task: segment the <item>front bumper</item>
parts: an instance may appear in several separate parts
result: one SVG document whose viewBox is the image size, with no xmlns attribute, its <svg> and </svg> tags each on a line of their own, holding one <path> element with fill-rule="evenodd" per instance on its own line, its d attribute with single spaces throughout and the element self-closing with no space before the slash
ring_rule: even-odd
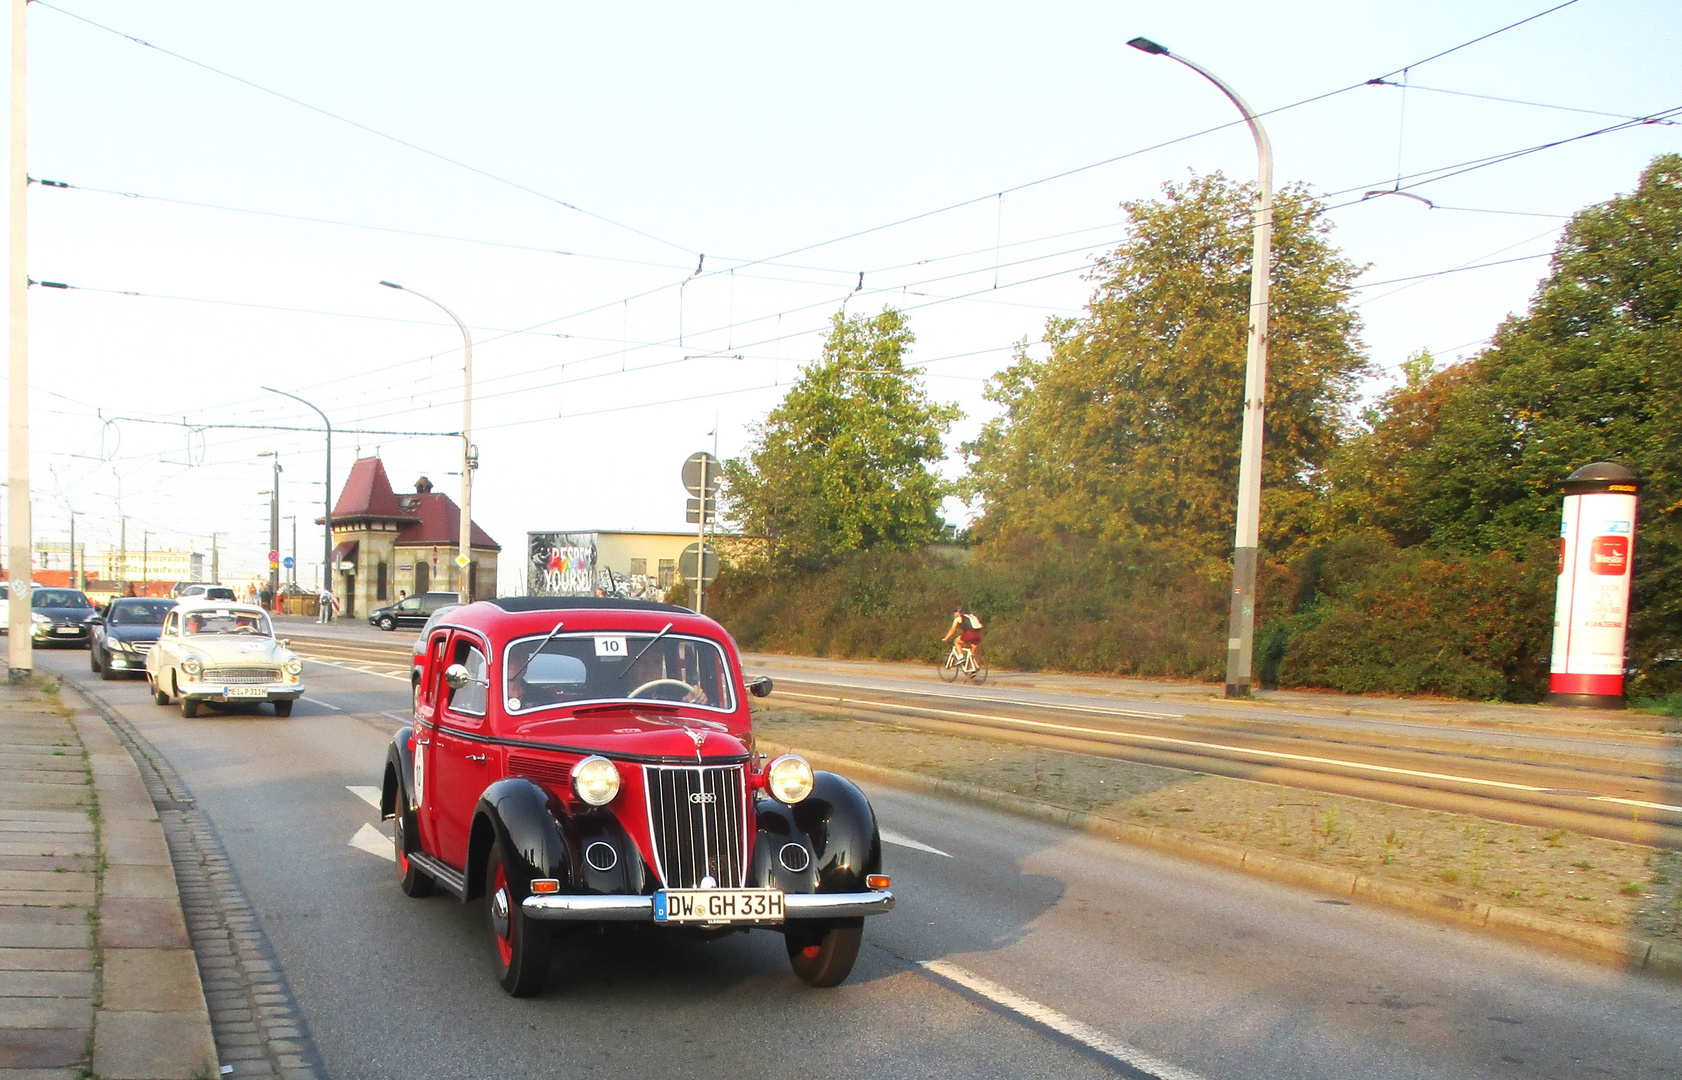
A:
<svg viewBox="0 0 1682 1080">
<path fill-rule="evenodd" d="M 303 684 L 273 684 L 266 686 L 236 686 L 188 684 L 179 688 L 180 696 L 194 700 L 224 703 L 255 702 L 270 702 L 284 700 L 295 700 L 305 693 Z M 258 688 L 264 691 L 262 696 L 250 693 L 242 693 L 230 696 L 228 691 L 232 689 L 247 691 Z"/>
<path fill-rule="evenodd" d="M 32 627 L 31 636 L 35 641 L 60 641 L 84 643 L 90 641 L 90 630 L 86 625 L 64 624 L 38 624 Z"/>
<path fill-rule="evenodd" d="M 615 895 L 531 895 L 522 902 L 522 908 L 528 917 L 541 920 L 574 921 L 653 921 L 654 897 L 650 895 Z M 886 913 L 894 908 L 895 898 L 890 890 L 876 890 L 856 893 L 784 893 L 785 921 L 861 917 Z"/>
</svg>

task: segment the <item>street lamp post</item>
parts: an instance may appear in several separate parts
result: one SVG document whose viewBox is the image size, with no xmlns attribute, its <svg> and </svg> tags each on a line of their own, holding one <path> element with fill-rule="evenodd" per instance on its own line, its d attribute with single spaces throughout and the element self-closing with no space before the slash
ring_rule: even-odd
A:
<svg viewBox="0 0 1682 1080">
<path fill-rule="evenodd" d="M 1270 143 L 1259 118 L 1233 89 L 1201 66 L 1142 36 L 1126 43 L 1142 52 L 1172 58 L 1210 81 L 1238 108 L 1253 135 L 1258 158 L 1257 205 L 1253 226 L 1252 275 L 1248 327 L 1245 391 L 1240 457 L 1233 578 L 1230 606 L 1225 690 L 1228 697 L 1244 697 L 1250 694 L 1258 550 L 1264 404 L 1266 391 L 1271 242 L 1273 225 L 1272 154 Z"/>
<path fill-rule="evenodd" d="M 279 486 L 282 469 L 277 451 L 260 452 L 257 456 L 272 458 L 273 474 L 270 496 L 269 565 L 269 584 L 271 605 L 279 594 L 280 579 L 278 554 L 280 541 Z"/>
<path fill-rule="evenodd" d="M 464 390 L 462 431 L 463 455 L 458 557 L 472 558 L 472 526 L 471 522 L 472 474 L 477 465 L 477 458 L 472 442 L 471 410 L 472 402 L 472 339 L 467 327 L 453 311 L 437 300 L 396 283 L 382 280 L 381 285 L 410 293 L 435 305 L 453 320 L 460 330 L 464 341 Z M 458 600 L 464 604 L 472 601 L 468 564 L 458 563 Z"/>
<path fill-rule="evenodd" d="M 332 516 L 331 453 L 332 430 L 330 421 L 325 413 L 316 406 L 295 394 L 269 387 L 261 387 L 266 391 L 290 398 L 315 411 L 322 418 L 326 431 L 326 463 L 324 497 L 324 540 L 321 588 L 331 589 Z"/>
</svg>

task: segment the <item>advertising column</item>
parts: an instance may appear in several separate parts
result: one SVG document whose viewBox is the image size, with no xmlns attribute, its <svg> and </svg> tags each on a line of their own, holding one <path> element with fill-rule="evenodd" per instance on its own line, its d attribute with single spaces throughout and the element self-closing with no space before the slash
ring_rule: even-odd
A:
<svg viewBox="0 0 1682 1080">
<path fill-rule="evenodd" d="M 1565 480 L 1549 703 L 1562 706 L 1623 708 L 1625 648 L 1638 495 L 1641 483 L 1632 471 L 1613 463 L 1600 462 L 1577 469 Z"/>
</svg>

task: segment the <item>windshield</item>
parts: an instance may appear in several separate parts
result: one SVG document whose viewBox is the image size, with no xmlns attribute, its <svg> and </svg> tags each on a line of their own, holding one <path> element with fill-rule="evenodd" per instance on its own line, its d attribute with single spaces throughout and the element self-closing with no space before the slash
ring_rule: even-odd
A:
<svg viewBox="0 0 1682 1080">
<path fill-rule="evenodd" d="M 562 634 L 545 643 L 541 635 L 511 643 L 504 653 L 504 697 L 508 713 L 522 713 L 553 706 L 602 701 L 641 700 L 673 702 L 726 712 L 734 708 L 732 680 L 726 659 L 717 644 L 704 639 L 644 632 L 627 634 Z"/>
<path fill-rule="evenodd" d="M 152 626 L 161 625 L 165 617 L 174 605 L 172 601 L 158 601 L 141 600 L 137 601 L 120 601 L 113 604 L 107 621 L 108 625 L 145 625 Z"/>
<path fill-rule="evenodd" d="M 78 590 L 60 589 L 38 589 L 33 592 L 32 607 L 39 609 L 83 609 L 92 607 L 86 596 Z"/>
<path fill-rule="evenodd" d="M 271 636 L 270 624 L 266 615 L 256 612 L 232 610 L 208 610 L 189 613 L 184 616 L 183 632 L 188 635 L 236 634 Z"/>
</svg>

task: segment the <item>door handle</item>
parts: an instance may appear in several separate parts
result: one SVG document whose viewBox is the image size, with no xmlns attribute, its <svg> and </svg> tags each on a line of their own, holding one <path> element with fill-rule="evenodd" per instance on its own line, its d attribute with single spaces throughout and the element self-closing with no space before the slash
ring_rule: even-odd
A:
<svg viewBox="0 0 1682 1080">
<path fill-rule="evenodd" d="M 469 762 L 482 763 L 486 761 L 486 754 L 478 754 L 476 755 L 467 755 L 466 758 Z"/>
</svg>

